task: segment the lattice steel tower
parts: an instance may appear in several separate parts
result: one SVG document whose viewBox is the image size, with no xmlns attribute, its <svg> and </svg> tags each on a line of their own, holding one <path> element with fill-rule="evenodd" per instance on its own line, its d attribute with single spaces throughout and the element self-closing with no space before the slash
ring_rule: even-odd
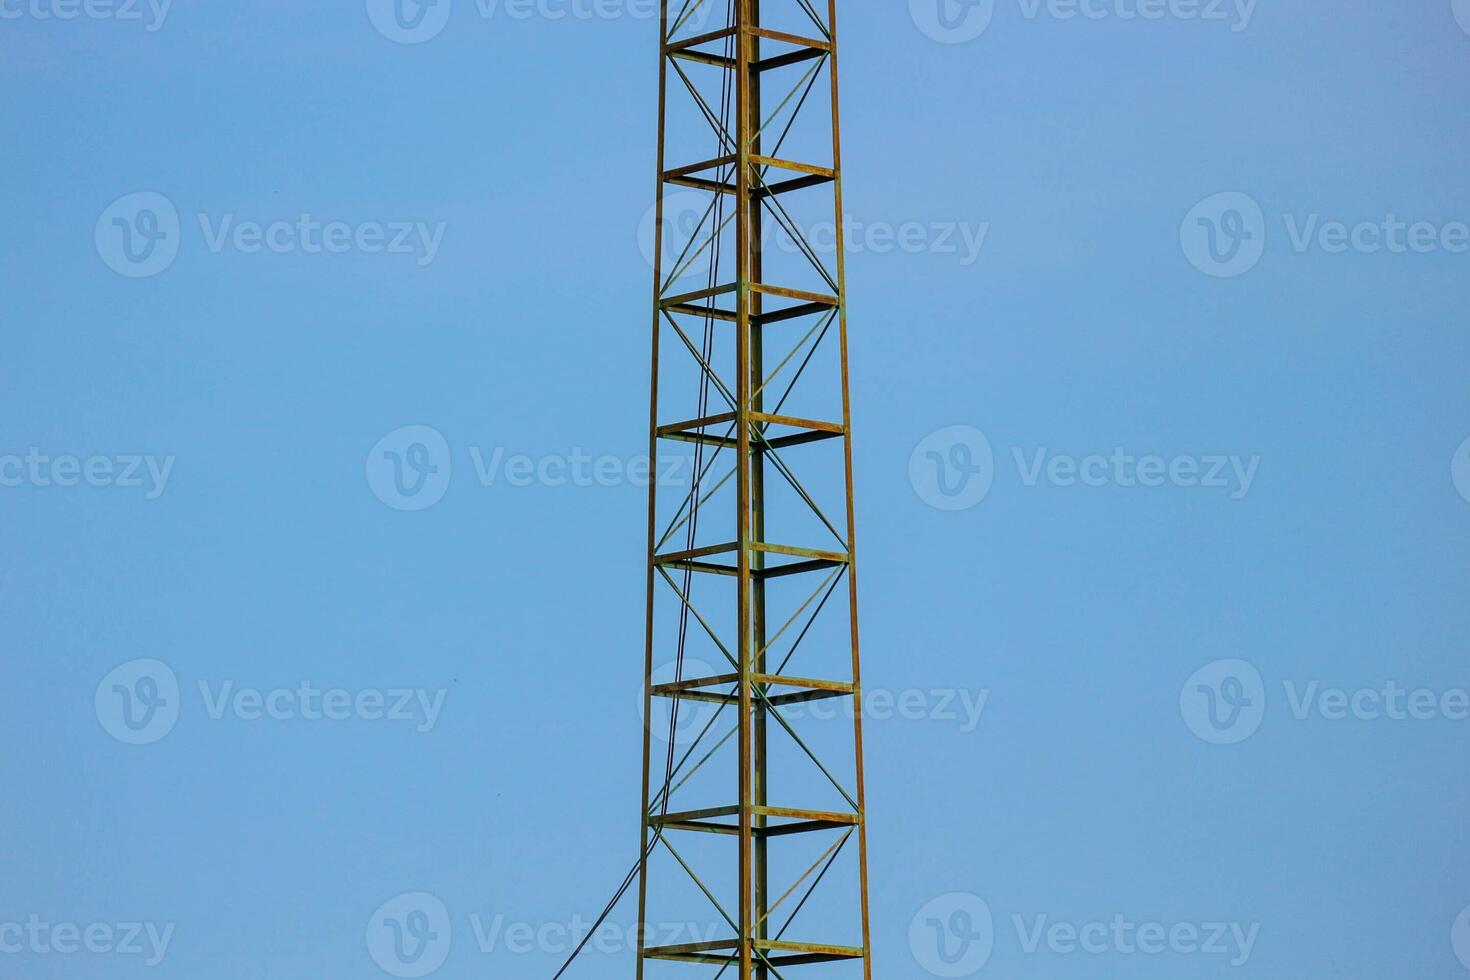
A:
<svg viewBox="0 0 1470 980">
<path fill-rule="evenodd" d="M 680 460 L 679 480 L 656 480 L 650 494 L 643 811 L 638 978 L 692 974 L 691 964 L 713 965 L 739 979 L 781 977 L 813 964 L 810 976 L 871 978 L 854 539 L 835 0 L 663 0 L 661 23 L 658 202 L 652 227 L 655 292 L 651 447 L 655 458 Z M 700 923 L 704 909 L 712 927 L 696 938 L 678 927 Z"/>
</svg>

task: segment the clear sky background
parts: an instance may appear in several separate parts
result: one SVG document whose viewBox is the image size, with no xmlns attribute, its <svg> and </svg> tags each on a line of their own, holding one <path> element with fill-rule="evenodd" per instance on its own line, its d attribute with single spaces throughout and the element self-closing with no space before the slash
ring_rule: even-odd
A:
<svg viewBox="0 0 1470 980">
<path fill-rule="evenodd" d="M 644 16 L 516 18 L 457 0 L 437 37 L 417 45 L 385 39 L 360 0 L 174 2 L 164 19 L 47 18 L 59 0 L 2 0 L 0 276 L 0 607 L 6 667 L 0 742 L 0 973 L 25 979 L 367 980 L 383 976 L 369 923 L 396 896 L 424 892 L 442 901 L 454 934 L 436 978 L 550 977 L 559 945 L 480 950 L 474 923 L 563 924 L 595 914 L 631 859 L 638 827 L 645 496 L 632 480 L 481 482 L 474 456 L 631 458 L 646 448 L 649 273 L 637 236 L 653 190 L 657 26 Z M 993 945 L 978 976 L 1450 980 L 1470 967 L 1470 858 L 1465 775 L 1470 478 L 1458 493 L 1451 464 L 1470 433 L 1470 259 L 1456 223 L 1470 222 L 1470 4 L 1267 0 L 1211 18 L 1132 18 L 1133 0 L 1093 4 L 1094 18 L 1015 0 L 948 9 L 954 33 L 917 2 L 847 2 L 841 27 L 847 207 L 854 224 L 927 229 L 917 250 L 866 241 L 849 262 L 866 684 L 875 691 L 985 694 L 973 727 L 929 695 L 920 717 L 872 720 L 868 748 L 876 976 L 888 980 L 930 977 L 929 922 L 939 922 L 961 971 L 972 946 L 954 913 L 991 914 Z M 212 717 L 205 689 L 299 690 L 443 692 L 441 710 L 409 720 Z M 1051 923 L 1234 924 L 1257 935 L 1248 956 L 1026 945 L 1039 916 Z M 1057 455 L 1256 460 L 1249 484 L 1139 486 L 1128 466 L 1089 467 L 1096 486 L 1026 470 Z M 409 424 L 441 433 L 447 452 L 426 508 L 407 512 L 369 451 Z M 175 926 L 165 957 L 61 952 L 16 928 L 39 924 Z M 117 238 L 135 192 L 162 194 L 180 217 L 166 269 L 137 278 Z M 210 240 L 226 222 L 297 222 L 305 214 L 364 233 L 341 254 Z M 147 697 L 135 661 L 162 661 L 179 681 L 163 738 L 125 745 L 113 686 Z M 1340 720 L 1289 695 L 1323 689 L 1433 691 L 1434 718 L 1393 718 L 1365 697 Z M 1428 221 L 1419 250 L 1389 251 L 1393 231 L 1297 243 L 1294 229 Z M 966 462 L 994 478 L 982 500 L 936 496 L 932 462 Z M 372 225 L 443 227 L 433 253 L 374 251 Z M 632 976 L 627 953 L 596 953 L 578 976 Z M 973 262 L 940 241 L 943 228 L 986 231 Z M 1242 710 L 1201 716 L 1202 686 Z"/>
</svg>

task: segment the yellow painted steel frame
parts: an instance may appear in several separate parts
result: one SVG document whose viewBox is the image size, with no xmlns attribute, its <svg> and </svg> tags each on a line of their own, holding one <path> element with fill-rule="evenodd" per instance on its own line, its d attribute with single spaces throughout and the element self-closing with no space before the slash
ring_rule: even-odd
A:
<svg viewBox="0 0 1470 980">
<path fill-rule="evenodd" d="M 674 811 L 669 800 L 677 786 L 654 774 L 652 732 L 645 731 L 639 922 L 644 924 L 661 882 L 650 879 L 650 856 L 662 847 L 672 855 L 732 926 L 730 939 L 665 946 L 638 945 L 638 977 L 642 980 L 649 960 L 716 965 L 740 979 L 781 977 L 784 969 L 811 963 L 860 962 L 864 980 L 871 980 L 861 685 L 859 660 L 836 29 L 836 0 L 825 0 L 825 18 L 810 0 L 790 0 L 812 20 L 812 37 L 762 27 L 762 0 L 663 0 L 661 16 L 658 181 L 656 220 L 650 454 L 656 460 L 665 441 L 704 446 L 735 455 L 737 540 L 715 545 L 669 551 L 668 540 L 705 505 L 697 481 L 681 512 L 685 519 L 660 538 L 658 481 L 649 488 L 645 718 L 653 719 L 654 699 L 715 703 L 738 714 L 738 802 L 698 810 Z M 787 941 L 771 932 L 772 893 L 796 876 L 774 868 L 767 843 L 774 838 L 822 831 L 843 835 L 825 857 L 828 866 L 851 837 L 857 839 L 861 945 Z M 824 577 L 828 597 L 845 582 L 851 643 L 851 682 L 789 676 L 768 664 L 767 582 L 792 576 Z M 825 421 L 787 416 L 766 407 L 765 327 L 801 317 L 815 317 L 824 330 L 836 322 L 841 391 L 840 419 Z M 713 639 L 716 635 L 673 576 L 725 575 L 736 579 L 738 636 L 730 649 L 716 640 L 731 669 L 717 676 L 654 683 L 655 663 L 672 652 L 673 639 L 655 614 L 655 595 L 668 587 L 678 594 L 686 624 L 691 614 Z M 832 292 L 814 292 L 763 281 L 764 217 L 785 193 L 829 187 L 837 226 L 835 275 L 822 274 Z M 664 269 L 664 198 L 670 187 L 703 191 L 731 204 L 736 255 L 733 281 L 674 295 L 670 286 L 682 270 Z M 831 167 L 780 159 L 780 142 L 763 152 L 762 81 L 770 71 L 809 63 L 811 80 L 825 67 L 831 82 Z M 728 71 L 727 90 L 735 98 L 732 128 L 702 107 L 725 152 L 715 158 L 669 164 L 669 87 L 681 80 L 699 102 L 684 70 L 696 64 Z M 780 715 L 785 705 L 826 698 L 853 699 L 856 787 L 850 795 Z M 839 813 L 773 805 L 767 798 L 767 733 L 772 723 L 786 730 L 851 806 Z M 716 386 L 731 410 L 682 420 L 660 417 L 660 339 L 670 328 L 697 363 L 696 377 Z M 778 454 L 785 448 L 840 438 L 846 500 L 845 529 L 828 521 Z M 840 542 L 840 549 L 826 550 L 765 541 L 767 467 L 789 482 Z M 738 901 L 720 902 L 679 853 L 671 839 L 683 832 L 721 835 L 738 839 Z M 681 320 L 734 324 L 734 390 L 727 386 L 680 327 Z M 698 35 L 680 36 L 693 10 L 729 4 L 724 26 Z M 814 867 L 773 904 L 780 904 L 818 868 Z"/>
</svg>

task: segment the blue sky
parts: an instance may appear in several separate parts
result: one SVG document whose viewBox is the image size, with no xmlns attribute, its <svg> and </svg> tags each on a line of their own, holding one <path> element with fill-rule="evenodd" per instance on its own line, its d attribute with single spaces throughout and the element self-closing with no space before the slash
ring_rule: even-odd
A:
<svg viewBox="0 0 1470 980">
<path fill-rule="evenodd" d="M 387 919 L 435 942 L 433 977 L 550 977 L 568 929 L 594 916 L 633 856 L 639 792 L 642 630 L 649 271 L 639 233 L 654 189 L 656 28 L 643 3 L 447 3 L 405 37 L 363 0 L 234 4 L 0 0 L 5 119 L 0 414 L 0 607 L 11 667 L 0 731 L 0 964 L 27 978 L 375 978 L 395 955 Z M 1470 970 L 1470 864 L 1464 844 L 1470 462 L 1465 316 L 1470 248 L 1470 4 L 1424 1 L 846 3 L 840 36 L 865 683 L 876 695 L 867 744 L 875 973 L 882 978 L 1454 978 Z M 613 937 L 580 975 L 629 976 L 632 960 Z"/>
</svg>

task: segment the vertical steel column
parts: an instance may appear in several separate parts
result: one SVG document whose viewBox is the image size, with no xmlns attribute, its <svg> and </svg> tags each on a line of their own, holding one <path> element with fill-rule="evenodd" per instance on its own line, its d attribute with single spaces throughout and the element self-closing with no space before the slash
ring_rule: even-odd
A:
<svg viewBox="0 0 1470 980">
<path fill-rule="evenodd" d="M 755 829 L 753 807 L 756 751 L 753 727 L 753 636 L 752 543 L 757 540 L 755 528 L 750 410 L 753 362 L 751 348 L 753 263 L 753 231 L 750 212 L 751 194 L 751 151 L 748 118 L 752 101 L 751 69 L 755 61 L 752 48 L 756 38 L 749 32 L 750 9 L 754 0 L 737 0 L 736 26 L 736 133 L 737 309 L 736 313 L 737 433 L 738 581 L 739 740 L 740 744 L 739 779 L 739 889 L 739 979 L 748 980 L 752 975 L 754 921 L 753 907 Z"/>
<path fill-rule="evenodd" d="M 846 275 L 845 221 L 842 168 L 839 85 L 837 0 L 828 0 L 828 23 L 832 41 L 830 57 L 831 111 L 838 294 L 841 390 L 843 424 L 846 435 L 844 442 L 844 463 L 846 488 L 849 606 L 852 670 L 854 689 L 854 728 L 856 767 L 856 794 L 861 818 L 858 824 L 860 899 L 864 950 L 870 950 L 870 916 L 865 765 L 864 761 L 863 702 L 861 677 L 858 606 L 855 497 L 853 471 L 853 448 L 850 385 Z M 872 979 L 871 954 L 863 959 L 865 980 Z"/>
<path fill-rule="evenodd" d="M 645 648 L 643 718 L 645 722 L 642 783 L 639 862 L 639 918 L 637 924 L 637 980 L 644 980 L 647 942 L 644 916 L 647 906 L 649 876 L 648 871 L 652 828 L 650 824 L 651 761 L 652 690 L 654 666 L 654 641 L 658 503 L 657 480 L 649 479 L 648 514 Z M 664 196 L 664 183 L 668 61 L 664 54 L 664 44 L 669 32 L 668 6 L 666 2 L 661 5 L 659 46 L 658 150 L 658 178 L 656 187 L 653 253 L 653 307 L 651 332 L 650 421 L 650 465 L 653 470 L 658 455 L 660 326 L 661 314 Z"/>
<path fill-rule="evenodd" d="M 740 120 L 739 138 L 753 156 L 761 154 L 761 42 L 758 36 L 746 34 L 744 28 L 761 26 L 761 0 L 742 0 L 741 35 L 749 37 L 749 59 L 740 66 L 748 78 L 746 106 Z M 771 898 L 768 839 L 760 834 L 754 844 L 754 902 L 755 940 L 769 938 L 767 914 Z M 762 808 L 769 804 L 768 775 L 768 718 L 765 703 L 757 702 L 754 708 L 754 804 Z M 752 586 L 752 643 L 755 654 L 754 673 L 768 674 L 766 661 L 767 623 L 766 585 L 763 578 L 756 576 Z M 765 478 L 765 448 L 763 444 L 754 446 L 750 459 L 754 541 L 766 541 Z M 739 203 L 749 223 L 751 243 L 750 282 L 763 282 L 764 223 L 761 202 L 753 194 Z M 763 412 L 764 351 L 763 331 L 757 322 L 750 335 L 750 386 L 754 393 L 750 411 Z M 759 317 L 764 307 L 759 293 L 751 293 L 749 300 L 752 317 Z M 757 573 L 765 568 L 765 553 L 756 553 L 752 560 Z M 758 832 L 767 829 L 768 818 L 757 814 L 754 823 Z M 756 966 L 756 978 L 768 980 L 769 972 L 763 962 Z"/>
</svg>

